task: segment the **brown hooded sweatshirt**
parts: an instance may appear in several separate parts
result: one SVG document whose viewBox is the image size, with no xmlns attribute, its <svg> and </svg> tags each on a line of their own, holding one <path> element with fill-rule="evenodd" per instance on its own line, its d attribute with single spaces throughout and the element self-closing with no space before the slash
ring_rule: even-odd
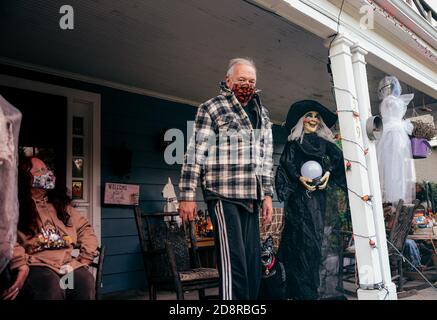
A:
<svg viewBox="0 0 437 320">
<path fill-rule="evenodd" d="M 70 271 L 87 265 L 78 261 L 80 259 L 90 261 L 95 257 L 98 245 L 98 240 L 88 220 L 72 207 L 68 206 L 67 210 L 70 216 L 67 226 L 58 218 L 54 206 L 48 202 L 44 189 L 33 196 L 39 216 L 38 223 L 38 229 L 35 236 L 28 236 L 18 231 L 17 238 L 18 244 L 15 246 L 13 259 L 10 264 L 11 269 L 15 269 L 27 263 L 30 266 L 40 266 L 47 267 L 59 274 L 63 274 Z M 72 249 L 79 246 L 80 252 L 77 258 L 72 258 Z"/>
</svg>

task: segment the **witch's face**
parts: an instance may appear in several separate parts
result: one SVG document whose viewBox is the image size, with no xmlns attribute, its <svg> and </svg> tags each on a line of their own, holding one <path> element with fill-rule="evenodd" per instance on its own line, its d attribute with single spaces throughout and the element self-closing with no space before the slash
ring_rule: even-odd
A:
<svg viewBox="0 0 437 320">
<path fill-rule="evenodd" d="M 304 132 L 307 133 L 312 133 L 316 132 L 319 128 L 320 124 L 320 116 L 318 112 L 314 111 L 309 111 L 311 112 L 307 112 L 304 116 L 304 121 L 303 119 L 304 125 Z"/>
</svg>

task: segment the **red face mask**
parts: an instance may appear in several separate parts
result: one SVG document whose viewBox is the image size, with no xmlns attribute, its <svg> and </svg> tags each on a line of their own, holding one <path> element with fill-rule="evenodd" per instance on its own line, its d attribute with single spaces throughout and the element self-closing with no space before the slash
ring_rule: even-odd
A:
<svg viewBox="0 0 437 320">
<path fill-rule="evenodd" d="M 231 91 L 232 90 L 233 91 L 237 99 L 241 104 L 245 104 L 249 101 L 250 101 L 253 96 L 255 92 L 255 86 L 253 85 L 247 84 L 247 83 L 242 85 L 238 83 L 233 84 Z"/>
</svg>

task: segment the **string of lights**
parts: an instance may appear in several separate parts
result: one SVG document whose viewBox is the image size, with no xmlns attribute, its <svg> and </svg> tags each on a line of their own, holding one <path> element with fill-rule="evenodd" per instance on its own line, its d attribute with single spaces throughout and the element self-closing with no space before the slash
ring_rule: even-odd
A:
<svg viewBox="0 0 437 320">
<path fill-rule="evenodd" d="M 398 256 L 402 258 L 403 260 L 408 262 L 415 270 L 415 271 L 419 273 L 419 274 L 433 289 L 437 291 L 437 289 L 416 266 L 399 251 L 393 243 L 391 243 L 387 238 L 387 243 L 389 243 L 396 252 Z"/>
<path fill-rule="evenodd" d="M 348 191 L 355 195 L 359 198 L 370 207 L 372 207 L 372 205 L 368 202 L 371 202 L 372 198 L 372 195 L 361 195 L 356 192 L 348 187 L 347 186 Z"/>
<path fill-rule="evenodd" d="M 344 158 L 345 162 L 346 160 L 345 168 L 346 166 L 346 171 L 351 171 L 352 169 L 352 163 L 356 163 L 360 165 L 362 167 L 367 171 L 368 171 L 367 166 L 366 166 L 359 161 L 355 160 L 351 160 L 351 159 Z"/>
<path fill-rule="evenodd" d="M 347 188 L 350 192 L 358 197 L 363 201 L 369 206 L 371 207 L 373 206 L 369 203 L 372 199 L 372 195 L 361 195 L 356 192 L 348 187 Z M 344 159 L 346 162 L 345 166 L 347 172 L 352 170 L 352 163 L 356 163 L 363 167 L 367 171 L 368 171 L 367 167 L 359 161 L 345 158 Z M 363 151 L 364 155 L 367 155 L 368 150 L 361 146 L 359 143 L 349 139 L 343 138 L 339 135 L 335 137 L 337 140 L 346 141 L 352 143 L 356 145 Z M 344 112 L 347 113 L 352 113 L 353 116 L 357 118 L 360 116 L 358 112 L 352 109 L 341 109 L 337 111 L 337 115 Z M 337 87 L 332 84 L 332 88 L 350 94 L 353 99 L 353 102 L 356 103 L 357 99 L 351 91 L 347 89 Z"/>
<path fill-rule="evenodd" d="M 383 288 L 386 292 L 386 293 L 383 300 L 386 300 L 389 294 L 389 291 L 387 287 L 383 284 L 382 286 L 382 290 Z"/>
<path fill-rule="evenodd" d="M 411 36 L 412 38 L 423 51 L 428 56 L 432 59 L 437 60 L 437 56 L 426 46 L 419 42 L 418 37 L 410 30 L 393 16 L 377 5 L 371 0 L 367 0 L 373 8 L 373 10 L 382 13 L 387 19 L 392 21 L 397 26 L 401 28 Z M 336 87 L 333 83 L 332 74 L 330 71 L 330 59 L 328 62 L 328 71 L 331 75 L 331 81 L 332 85 L 331 89 L 335 100 L 334 90 L 337 90 L 349 93 L 353 100 L 353 106 L 355 107 L 358 100 L 352 92 L 346 89 Z M 387 241 L 395 250 L 400 257 L 409 263 L 434 290 L 437 290 L 432 283 L 430 283 L 426 277 L 389 241 Z M 352 232 L 343 231 L 351 234 L 354 236 L 364 238 L 369 240 L 369 245 L 373 248 L 377 248 L 375 241 L 371 238 L 375 238 L 375 235 L 369 236 L 360 235 Z M 352 163 L 356 163 L 368 171 L 367 167 L 359 161 L 343 158 L 346 162 L 346 171 L 352 170 Z M 344 1 L 342 1 L 337 23 L 337 31 L 330 43 L 329 47 L 330 49 L 333 42 L 339 33 L 340 23 L 340 17 L 342 12 Z M 362 196 L 353 190 L 347 188 L 351 193 L 363 200 L 366 204 L 370 205 L 371 196 Z M 357 142 L 349 139 L 339 137 L 338 140 L 345 141 L 355 144 L 367 155 L 369 149 L 366 149 Z M 341 113 L 351 113 L 354 117 L 359 118 L 359 113 L 352 108 L 352 110 L 344 109 L 337 110 L 337 116 Z M 379 286 L 381 289 L 386 291 L 384 298 L 385 301 L 390 293 L 385 284 Z M 355 278 L 355 279 L 358 288 L 357 279 L 357 274 Z M 357 273 L 357 265 L 356 265 L 355 272 Z"/>
<path fill-rule="evenodd" d="M 376 238 L 376 235 L 372 235 L 366 236 L 354 233 L 354 232 L 343 230 L 335 230 L 335 231 L 343 233 L 349 234 L 355 237 L 363 238 L 367 239 L 372 240 L 372 238 Z"/>
<path fill-rule="evenodd" d="M 341 137 L 339 137 L 340 140 L 352 143 L 356 145 L 363 151 L 364 155 L 367 155 L 368 151 L 368 148 L 366 148 L 366 149 L 359 144 L 359 143 L 352 140 Z"/>
<path fill-rule="evenodd" d="M 419 41 L 419 37 L 406 26 L 401 22 L 393 15 L 378 5 L 372 0 L 367 0 L 367 1 L 371 7 L 372 6 L 373 10 L 378 12 L 383 15 L 386 19 L 393 23 L 396 26 L 400 28 L 405 32 L 409 34 L 411 38 L 415 41 L 418 47 L 422 50 L 425 55 L 433 59 L 433 60 L 437 60 L 437 56 L 430 50 L 430 48 L 423 44 Z"/>
<path fill-rule="evenodd" d="M 328 51 L 330 51 L 332 44 L 338 35 L 339 34 L 340 22 L 341 15 L 343 11 L 343 7 L 345 2 L 345 0 L 342 0 L 341 6 L 340 7 L 339 14 L 337 20 L 337 30 L 335 34 L 333 36 L 332 40 L 330 42 Z"/>
<path fill-rule="evenodd" d="M 338 86 L 333 85 L 332 88 L 334 88 L 336 90 L 342 91 L 350 94 L 354 101 L 358 101 L 357 97 L 355 97 L 355 96 L 350 90 L 342 88 L 336 87 Z"/>
<path fill-rule="evenodd" d="M 437 289 L 427 278 L 413 263 L 398 250 L 394 244 L 387 239 L 387 243 L 396 251 L 396 254 L 409 264 L 429 285 L 432 288 L 437 291 Z M 377 249 L 376 243 L 370 241 L 374 241 L 371 239 L 376 237 L 375 235 L 367 236 L 361 235 L 350 231 L 342 230 L 334 230 L 337 232 L 342 233 L 349 234 L 355 237 L 367 239 L 369 240 L 369 245 L 373 248 Z M 383 283 L 382 288 L 383 289 L 384 289 L 388 292 L 384 298 L 385 300 L 389 293 L 389 292 Z"/>
<path fill-rule="evenodd" d="M 358 118 L 360 117 L 358 112 L 354 110 L 337 110 L 336 112 L 337 116 L 339 113 L 352 113 L 354 117 Z"/>
</svg>

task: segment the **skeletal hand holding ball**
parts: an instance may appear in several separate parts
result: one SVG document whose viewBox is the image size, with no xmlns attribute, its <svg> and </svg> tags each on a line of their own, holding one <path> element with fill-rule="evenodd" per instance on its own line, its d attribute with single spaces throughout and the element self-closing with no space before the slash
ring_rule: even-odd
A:
<svg viewBox="0 0 437 320">
<path fill-rule="evenodd" d="M 299 180 L 302 184 L 307 190 L 311 191 L 311 192 L 316 190 L 316 187 L 309 184 L 310 183 L 312 182 L 312 179 L 302 176 L 301 177 L 300 175 Z"/>
<path fill-rule="evenodd" d="M 322 190 L 326 187 L 329 177 L 330 173 L 326 172 L 322 177 L 323 170 L 320 164 L 316 161 L 311 160 L 304 163 L 301 168 L 301 175 L 299 178 L 299 180 L 303 185 L 306 189 L 312 192 L 318 188 Z"/>
<path fill-rule="evenodd" d="M 329 180 L 330 174 L 330 173 L 328 170 L 321 179 L 320 181 L 322 184 L 318 186 L 319 191 L 320 190 L 324 190 L 327 186 Z"/>
</svg>

